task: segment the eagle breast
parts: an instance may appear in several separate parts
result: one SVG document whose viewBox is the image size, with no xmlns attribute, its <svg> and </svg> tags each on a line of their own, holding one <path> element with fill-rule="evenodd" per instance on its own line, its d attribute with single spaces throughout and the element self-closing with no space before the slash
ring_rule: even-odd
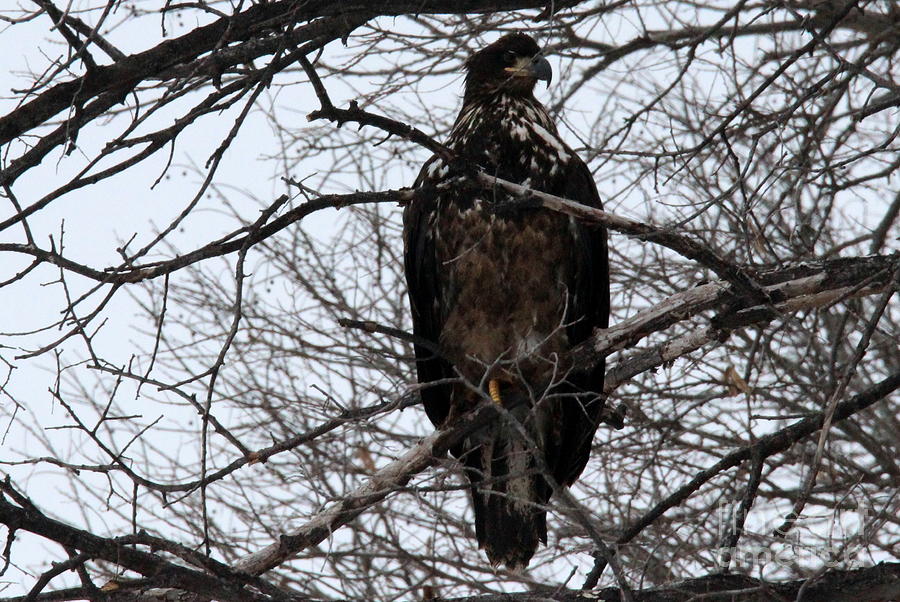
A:
<svg viewBox="0 0 900 602">
<path fill-rule="evenodd" d="M 571 280 L 571 254 L 577 233 L 567 216 L 544 210 L 497 211 L 498 205 L 514 198 L 499 188 L 478 191 L 464 187 L 449 187 L 439 194 L 428 222 L 443 276 L 439 291 L 444 324 L 440 344 L 464 375 L 477 383 L 485 375 L 485 367 L 500 358 L 509 363 L 530 382 L 545 382 L 548 374 L 559 370 L 558 359 L 569 346 L 565 329 L 565 311 L 571 300 L 565 284 Z M 546 111 L 535 100 L 501 93 L 464 107 L 449 137 L 448 146 L 469 163 L 481 167 L 486 173 L 537 190 L 561 189 L 572 153 L 559 137 Z M 425 170 L 426 182 L 437 186 L 450 177 L 448 167 L 438 158 Z"/>
</svg>

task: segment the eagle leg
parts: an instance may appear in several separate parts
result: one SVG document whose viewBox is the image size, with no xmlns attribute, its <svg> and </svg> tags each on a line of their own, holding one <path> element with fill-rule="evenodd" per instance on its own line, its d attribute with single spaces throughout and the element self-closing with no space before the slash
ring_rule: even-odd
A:
<svg viewBox="0 0 900 602">
<path fill-rule="evenodd" d="M 500 392 L 500 383 L 499 379 L 490 379 L 488 383 L 488 388 L 489 394 L 494 403 L 502 406 L 502 400 Z"/>
</svg>

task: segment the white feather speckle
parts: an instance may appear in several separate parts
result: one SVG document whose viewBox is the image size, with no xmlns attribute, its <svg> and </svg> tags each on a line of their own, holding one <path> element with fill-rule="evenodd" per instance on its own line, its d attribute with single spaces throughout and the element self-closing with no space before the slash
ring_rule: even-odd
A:
<svg viewBox="0 0 900 602">
<path fill-rule="evenodd" d="M 557 152 L 560 160 L 564 163 L 569 162 L 570 156 L 563 145 L 560 140 L 541 125 L 536 122 L 531 124 L 532 129 L 543 141 Z"/>
<path fill-rule="evenodd" d="M 441 179 L 448 173 L 448 169 L 446 165 L 443 161 L 436 161 L 430 165 L 428 169 L 427 176 L 430 179 Z"/>
<path fill-rule="evenodd" d="M 511 129 L 512 137 L 524 142 L 528 137 L 528 132 L 525 126 L 520 123 L 515 123 Z"/>
</svg>

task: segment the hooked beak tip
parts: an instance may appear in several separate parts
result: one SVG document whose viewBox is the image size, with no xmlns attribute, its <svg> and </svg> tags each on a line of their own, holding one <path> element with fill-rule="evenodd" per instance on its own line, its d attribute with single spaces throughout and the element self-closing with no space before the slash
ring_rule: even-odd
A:
<svg viewBox="0 0 900 602">
<path fill-rule="evenodd" d="M 545 81 L 548 88 L 552 80 L 552 69 L 550 64 L 543 56 L 538 56 L 533 59 L 531 67 L 531 70 L 535 77 L 539 80 Z"/>
</svg>

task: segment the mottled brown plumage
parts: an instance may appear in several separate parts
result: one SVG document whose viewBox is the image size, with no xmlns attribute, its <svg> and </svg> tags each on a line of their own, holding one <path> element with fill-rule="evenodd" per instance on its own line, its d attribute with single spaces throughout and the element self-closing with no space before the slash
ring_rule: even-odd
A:
<svg viewBox="0 0 900 602">
<path fill-rule="evenodd" d="M 564 359 L 569 349 L 587 338 L 595 327 L 606 327 L 608 312 L 608 274 L 605 230 L 588 227 L 567 216 L 538 208 L 496 212 L 497 204 L 511 199 L 501 190 L 481 190 L 460 181 L 439 158 L 433 157 L 423 168 L 415 184 L 440 186 L 434 197 L 409 206 L 404 214 L 405 262 L 415 334 L 440 345 L 441 357 L 418 345 L 416 349 L 418 378 L 424 384 L 458 376 L 469 384 L 435 385 L 422 390 L 427 416 L 437 426 L 479 403 L 492 380 L 500 390 L 501 402 L 524 428 L 525 437 L 503 420 L 466 440 L 452 452 L 464 462 L 472 487 L 477 539 L 491 561 L 515 568 L 526 566 L 540 541 L 546 541 L 546 504 L 552 492 L 551 481 L 569 486 L 584 468 L 602 407 L 603 364 L 588 374 L 571 372 Z M 550 68 L 535 42 L 524 34 L 508 34 L 468 59 L 464 102 L 447 145 L 470 164 L 498 177 L 597 207 L 600 201 L 588 168 L 560 138 L 551 119 L 532 93 L 537 79 L 550 80 Z M 548 480 L 539 469 L 544 465 L 553 480 Z"/>
</svg>

